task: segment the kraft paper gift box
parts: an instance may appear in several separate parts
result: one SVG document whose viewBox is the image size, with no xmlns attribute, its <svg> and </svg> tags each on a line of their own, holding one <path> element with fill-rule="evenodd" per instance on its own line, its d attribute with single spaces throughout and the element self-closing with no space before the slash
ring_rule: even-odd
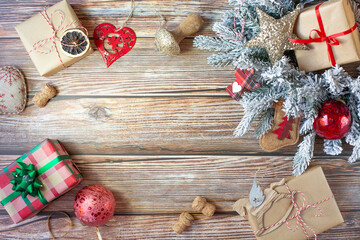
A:
<svg viewBox="0 0 360 240">
<path fill-rule="evenodd" d="M 342 216 L 321 167 L 311 167 L 304 174 L 298 177 L 290 177 L 271 184 L 270 187 L 264 190 L 265 200 L 259 207 L 253 207 L 248 198 L 244 198 L 237 201 L 234 205 L 234 209 L 242 216 L 247 218 L 257 239 L 260 240 L 304 240 L 312 237 L 343 222 Z"/>
<path fill-rule="evenodd" d="M 77 57 L 70 57 L 63 53 L 60 41 L 58 40 L 66 30 L 75 28 L 82 29 L 81 25 L 74 11 L 67 1 L 64 0 L 39 13 L 22 23 L 16 26 L 15 28 L 24 46 L 40 75 L 45 76 L 49 76 L 65 68 L 87 56 L 93 52 L 91 45 L 84 55 Z M 44 16 L 49 18 L 56 33 L 57 40 L 55 41 L 56 49 L 52 47 L 53 41 L 50 40 L 42 46 L 35 48 L 43 40 L 49 39 L 53 35 L 53 31 L 44 17 Z"/>
<path fill-rule="evenodd" d="M 28 152 L 6 167 L 0 173 L 0 201 L 12 219 L 14 223 L 18 223 L 25 219 L 37 214 L 40 210 L 44 208 L 52 201 L 70 190 L 82 181 L 82 176 L 64 148 L 57 140 L 52 140 L 46 139 Z M 17 185 L 18 189 L 13 190 Z M 32 195 L 28 192 L 32 190 Z M 27 195 L 25 190 L 28 190 Z"/>
<path fill-rule="evenodd" d="M 332 0 L 323 3 L 318 8 L 324 32 L 322 31 L 317 17 L 316 10 L 317 5 L 306 8 L 299 14 L 296 24 L 294 28 L 294 33 L 299 37 L 297 38 L 308 40 L 310 35 L 314 39 L 321 37 L 315 30 L 323 33 L 325 41 L 325 35 L 329 43 L 328 45 L 326 41 L 316 42 L 312 42 L 307 44 L 310 50 L 295 50 L 296 58 L 300 69 L 309 72 L 329 68 L 336 63 L 340 65 L 358 61 L 360 60 L 360 48 L 359 31 L 356 25 L 353 11 L 348 0 Z M 337 41 L 338 41 L 339 45 L 330 45 Z M 333 63 L 331 60 L 331 54 L 333 54 Z M 341 34 L 345 32 L 349 32 L 346 34 Z"/>
</svg>

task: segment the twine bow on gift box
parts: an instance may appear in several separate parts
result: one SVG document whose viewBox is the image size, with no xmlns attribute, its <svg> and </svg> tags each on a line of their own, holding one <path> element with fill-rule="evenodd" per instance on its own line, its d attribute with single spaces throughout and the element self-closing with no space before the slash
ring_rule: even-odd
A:
<svg viewBox="0 0 360 240">
<path fill-rule="evenodd" d="M 265 233 L 267 234 L 275 230 L 280 226 L 285 223 L 286 223 L 287 228 L 291 231 L 295 232 L 296 231 L 301 227 L 308 240 L 309 239 L 310 239 L 309 235 L 306 230 L 306 228 L 312 232 L 314 236 L 315 240 L 317 239 L 317 235 L 314 229 L 312 228 L 307 224 L 306 223 L 301 216 L 302 212 L 310 208 L 314 208 L 319 211 L 319 214 L 315 215 L 315 217 L 318 217 L 322 215 L 322 210 L 317 206 L 335 197 L 332 195 L 327 198 L 310 205 L 306 205 L 306 199 L 304 193 L 300 191 L 294 190 L 295 191 L 291 191 L 289 187 L 286 183 L 284 184 L 288 192 L 291 196 L 291 203 L 292 203 L 289 213 L 294 208 L 296 209 L 296 213 L 290 217 L 285 218 L 274 224 L 270 226 L 261 228 L 253 232 L 256 236 L 261 235 L 267 230 L 269 230 Z M 295 198 L 297 194 L 301 194 L 300 195 L 302 199 L 302 205 L 303 206 L 299 207 L 295 200 Z M 291 228 L 289 225 L 289 221 L 293 219 L 296 219 L 296 225 L 295 229 Z"/>
<path fill-rule="evenodd" d="M 66 67 L 63 62 L 61 58 L 60 54 L 56 46 L 56 41 L 60 42 L 60 44 L 67 46 L 69 46 L 61 42 L 57 35 L 61 31 L 65 30 L 74 24 L 80 23 L 80 21 L 79 20 L 75 20 L 69 23 L 64 26 L 62 26 L 64 22 L 64 17 L 65 17 L 63 12 L 59 10 L 54 11 L 49 17 L 47 13 L 45 7 L 44 12 L 40 12 L 41 15 L 48 24 L 52 32 L 51 36 L 48 38 L 39 41 L 34 44 L 32 49 L 29 52 L 29 54 L 35 51 L 36 52 L 42 54 L 50 54 L 54 49 L 57 54 L 59 60 L 64 68 Z M 53 23 L 53 19 L 55 14 L 59 14 L 60 16 L 60 23 L 56 28 Z M 48 42 L 52 42 L 51 48 L 47 51 L 41 51 L 38 49 L 44 46 L 44 45 L 48 43 Z M 84 30 L 86 36 L 88 36 L 88 33 L 86 28 L 80 26 L 81 27 L 77 27 L 80 28 Z M 79 46 L 85 42 L 82 42 L 71 46 Z"/>
<path fill-rule="evenodd" d="M 355 22 L 354 26 L 349 29 L 348 30 L 327 36 L 326 35 L 323 22 L 321 16 L 319 9 L 320 7 L 324 2 L 322 2 L 315 7 L 315 12 L 319 27 L 320 30 L 314 29 L 311 30 L 309 34 L 309 39 L 289 39 L 291 42 L 296 43 L 300 43 L 305 44 L 318 42 L 318 43 L 322 42 L 326 42 L 329 61 L 334 67 L 336 64 L 334 54 L 332 50 L 332 46 L 340 45 L 340 42 L 335 38 L 349 34 L 354 31 L 357 27 L 357 23 Z M 319 37 L 315 38 L 311 37 L 312 32 L 316 32 L 317 33 Z"/>
</svg>

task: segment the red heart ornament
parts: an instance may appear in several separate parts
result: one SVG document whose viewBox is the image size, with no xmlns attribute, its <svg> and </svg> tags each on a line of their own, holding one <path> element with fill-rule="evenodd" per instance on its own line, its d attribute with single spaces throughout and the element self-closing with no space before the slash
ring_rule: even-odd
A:
<svg viewBox="0 0 360 240">
<path fill-rule="evenodd" d="M 102 23 L 95 28 L 94 33 L 94 41 L 107 66 L 107 68 L 118 59 L 126 54 L 134 47 L 136 40 L 136 34 L 131 28 L 125 27 L 118 29 L 113 25 L 109 23 Z M 107 51 L 104 46 L 105 39 L 107 43 L 115 53 L 111 53 Z"/>
</svg>

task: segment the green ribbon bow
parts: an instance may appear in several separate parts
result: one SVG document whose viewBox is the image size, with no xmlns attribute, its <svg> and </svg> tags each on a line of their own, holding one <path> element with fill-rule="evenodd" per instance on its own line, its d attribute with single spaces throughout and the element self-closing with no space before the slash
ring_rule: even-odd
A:
<svg viewBox="0 0 360 240">
<path fill-rule="evenodd" d="M 27 153 L 16 160 L 20 168 L 16 168 L 15 171 L 11 172 L 14 177 L 15 178 L 9 181 L 13 186 L 13 192 L 2 200 L 1 199 L 0 203 L 4 206 L 20 195 L 26 204 L 26 205 L 30 205 L 31 203 L 27 197 L 27 194 L 38 198 L 43 205 L 49 204 L 40 190 L 42 186 L 41 181 L 36 177 L 40 176 L 60 162 L 71 158 L 67 155 L 59 155 L 43 166 L 40 169 L 36 170 L 34 165 L 30 163 L 29 165 L 28 165 L 22 161 L 27 158 Z M 30 150 L 31 154 L 41 148 L 40 144 Z M 65 162 L 66 166 L 74 176 L 75 174 L 69 165 Z M 81 174 L 75 175 L 76 179 L 82 178 Z M 6 166 L 3 171 L 10 171 Z"/>
<path fill-rule="evenodd" d="M 38 197 L 40 201 L 43 205 L 47 205 L 48 203 L 44 196 L 40 190 L 42 186 L 41 181 L 37 177 L 41 175 L 43 171 L 36 171 L 34 165 L 30 163 L 29 165 L 23 162 L 24 155 L 16 160 L 20 168 L 16 168 L 11 174 L 15 177 L 9 181 L 13 186 L 13 192 L 2 200 L 0 203 L 4 206 L 20 195 L 26 204 L 26 205 L 30 205 L 31 203 L 27 197 L 28 194 L 34 197 Z M 46 167 L 45 171 L 51 166 L 44 166 Z M 8 171 L 7 166 L 4 171 Z"/>
<path fill-rule="evenodd" d="M 13 177 L 15 178 L 9 181 L 13 186 L 12 191 L 21 193 L 21 198 L 25 198 L 28 194 L 34 197 L 38 196 L 40 190 L 39 190 L 42 186 L 41 182 L 38 178 L 37 180 L 38 175 L 33 164 L 28 165 L 22 162 L 17 163 L 19 164 L 20 168 L 16 168 L 16 170 L 12 172 Z"/>
</svg>

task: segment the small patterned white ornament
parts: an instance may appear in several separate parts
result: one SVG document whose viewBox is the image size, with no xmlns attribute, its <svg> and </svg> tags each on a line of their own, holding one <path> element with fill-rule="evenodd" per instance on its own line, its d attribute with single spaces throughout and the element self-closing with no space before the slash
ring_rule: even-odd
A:
<svg viewBox="0 0 360 240">
<path fill-rule="evenodd" d="M 253 181 L 253 185 L 250 192 L 249 197 L 250 202 L 252 205 L 252 206 L 256 207 L 260 206 L 263 202 L 265 198 L 265 197 L 261 188 L 254 179 Z"/>
<path fill-rule="evenodd" d="M 20 71 L 16 68 L 12 66 L 7 66 L 0 69 L 0 114 L 17 114 L 23 111 L 25 107 L 27 99 L 26 86 L 24 77 Z"/>
</svg>

